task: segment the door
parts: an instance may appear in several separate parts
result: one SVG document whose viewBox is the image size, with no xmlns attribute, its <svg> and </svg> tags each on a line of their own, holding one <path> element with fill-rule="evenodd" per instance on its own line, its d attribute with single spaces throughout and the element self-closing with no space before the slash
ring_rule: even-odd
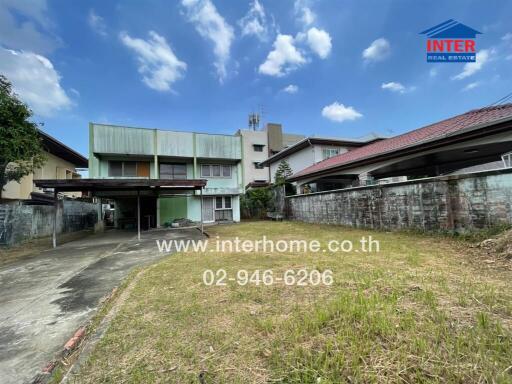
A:
<svg viewBox="0 0 512 384">
<path fill-rule="evenodd" d="M 214 222 L 214 199 L 211 197 L 204 197 L 203 200 L 202 214 L 203 218 L 203 222 Z"/>
</svg>

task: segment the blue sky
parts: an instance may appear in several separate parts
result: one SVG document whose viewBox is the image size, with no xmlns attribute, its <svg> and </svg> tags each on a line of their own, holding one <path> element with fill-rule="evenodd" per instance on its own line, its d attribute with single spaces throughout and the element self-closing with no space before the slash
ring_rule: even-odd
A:
<svg viewBox="0 0 512 384">
<path fill-rule="evenodd" d="M 0 72 L 11 79 L 17 92 L 35 111 L 35 121 L 44 122 L 44 130 L 84 154 L 88 151 L 88 121 L 134 126 L 217 133 L 232 133 L 247 126 L 247 115 L 252 111 L 263 112 L 263 121 L 282 123 L 286 131 L 319 136 L 361 137 L 371 132 L 392 136 L 474 108 L 487 105 L 512 91 L 512 28 L 510 24 L 512 2 L 504 1 L 273 1 L 223 1 L 219 0 L 135 1 L 0 0 Z M 432 64 L 425 61 L 425 38 L 419 32 L 452 18 L 482 32 L 477 39 L 477 63 L 470 65 L 460 63 Z"/>
</svg>

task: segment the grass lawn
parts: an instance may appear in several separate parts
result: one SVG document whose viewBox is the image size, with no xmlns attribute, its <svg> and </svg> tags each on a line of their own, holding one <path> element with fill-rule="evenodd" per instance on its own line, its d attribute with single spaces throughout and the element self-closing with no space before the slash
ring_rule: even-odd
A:
<svg viewBox="0 0 512 384">
<path fill-rule="evenodd" d="M 364 235 L 380 240 L 380 253 L 235 253 L 223 254 L 214 252 L 174 254 L 148 269 L 142 276 L 102 340 L 72 382 L 85 383 L 315 383 L 371 382 L 414 383 L 420 382 L 481 383 L 512 383 L 512 272 L 485 263 L 468 244 L 447 238 L 410 234 L 356 230 L 342 227 L 283 222 L 252 222 L 209 228 L 211 237 L 257 239 L 265 235 L 274 239 L 318 239 L 325 247 L 328 240 L 352 240 L 355 244 Z M 240 268 L 248 271 L 272 269 L 274 277 L 282 276 L 287 269 L 332 270 L 334 279 L 333 285 L 286 286 L 282 281 L 269 286 L 228 282 L 226 286 L 204 286 L 203 271 L 225 269 L 230 277 L 235 277 Z"/>
</svg>

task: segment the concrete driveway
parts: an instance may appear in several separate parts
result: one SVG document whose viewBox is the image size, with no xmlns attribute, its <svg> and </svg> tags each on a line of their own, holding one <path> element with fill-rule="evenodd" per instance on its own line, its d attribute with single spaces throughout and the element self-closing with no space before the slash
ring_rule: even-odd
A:
<svg viewBox="0 0 512 384">
<path fill-rule="evenodd" d="M 152 263 L 166 255 L 159 252 L 155 240 L 160 239 L 200 239 L 202 234 L 196 229 L 179 229 L 175 230 L 158 230 L 144 233 L 141 241 L 137 241 L 133 232 L 110 231 L 65 244 L 53 250 L 44 251 L 35 256 L 4 267 L 0 269 L 0 381 L 4 384 L 30 382 L 55 355 L 61 350 L 66 342 L 80 326 L 87 322 L 97 310 L 100 299 L 106 295 L 125 278 L 133 267 Z"/>
</svg>

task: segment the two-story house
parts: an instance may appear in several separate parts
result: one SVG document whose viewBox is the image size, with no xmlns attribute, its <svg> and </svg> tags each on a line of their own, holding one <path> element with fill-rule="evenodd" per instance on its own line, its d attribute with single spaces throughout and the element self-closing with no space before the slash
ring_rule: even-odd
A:
<svg viewBox="0 0 512 384">
<path fill-rule="evenodd" d="M 31 199 L 36 200 L 43 198 L 46 191 L 35 186 L 33 182 L 42 179 L 54 179 L 65 180 L 82 178 L 77 169 L 83 168 L 87 168 L 88 162 L 87 158 L 43 131 L 39 129 L 39 133 L 46 160 L 42 167 L 37 169 L 32 173 L 26 176 L 19 182 L 11 181 L 4 186 L 2 197 L 5 202 Z M 80 197 L 82 192 L 67 192 L 66 195 L 70 197 Z"/>
<path fill-rule="evenodd" d="M 90 138 L 89 177 L 97 179 L 172 179 L 176 180 L 205 179 L 207 184 L 203 191 L 203 204 L 198 191 L 174 191 L 167 193 L 160 190 L 158 194 L 146 193 L 141 196 L 141 218 L 143 227 L 160 227 L 171 223 L 177 219 L 188 219 L 198 223 L 202 217 L 204 222 L 240 221 L 240 202 L 239 197 L 243 186 L 241 137 L 237 136 L 127 127 L 90 123 Z M 113 193 L 109 193 L 108 197 L 114 201 L 116 226 L 121 227 L 134 225 L 137 206 L 134 194 L 129 191 Z"/>
</svg>

